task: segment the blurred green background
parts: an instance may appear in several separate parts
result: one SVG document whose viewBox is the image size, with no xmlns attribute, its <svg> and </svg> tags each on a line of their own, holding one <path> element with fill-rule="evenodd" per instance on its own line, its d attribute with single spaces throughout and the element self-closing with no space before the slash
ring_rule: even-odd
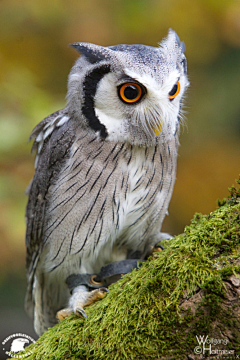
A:
<svg viewBox="0 0 240 360">
<path fill-rule="evenodd" d="M 1 0 L 0 5 L 0 178 L 0 313 L 1 328 L 0 341 L 6 335 L 17 332 L 30 333 L 32 328 L 23 311 L 23 301 L 26 284 L 24 268 L 25 264 L 25 251 L 24 238 L 25 228 L 24 213 L 27 199 L 24 192 L 33 174 L 33 158 L 30 154 L 31 145 L 27 140 L 32 128 L 46 116 L 65 106 L 65 100 L 67 77 L 71 67 L 78 56 L 67 44 L 78 41 L 91 42 L 102 45 L 111 45 L 119 43 L 142 43 L 155 46 L 167 33 L 169 27 L 173 28 L 185 43 L 190 84 L 185 105 L 186 125 L 182 128 L 181 143 L 179 153 L 177 179 L 167 219 L 164 224 L 164 230 L 174 234 L 180 233 L 189 222 L 195 211 L 207 213 L 215 209 L 217 198 L 222 198 L 228 195 L 227 189 L 234 183 L 240 171 L 240 0 L 234 0 L 87 0 Z"/>
</svg>

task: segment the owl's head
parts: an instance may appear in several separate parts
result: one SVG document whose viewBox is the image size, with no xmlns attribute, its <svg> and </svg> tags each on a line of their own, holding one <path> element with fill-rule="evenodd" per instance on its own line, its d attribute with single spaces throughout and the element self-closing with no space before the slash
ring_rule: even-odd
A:
<svg viewBox="0 0 240 360">
<path fill-rule="evenodd" d="M 188 83 L 186 71 L 186 59 L 184 53 L 184 45 L 174 31 L 170 29 L 167 38 L 162 41 L 159 47 L 154 47 L 142 45 L 120 45 L 104 47 L 88 43 L 75 43 L 71 45 L 82 54 L 70 72 L 68 85 L 67 106 L 69 114 L 74 120 L 80 122 L 82 126 L 96 133 L 107 140 L 126 142 L 133 144 L 150 146 L 159 142 L 165 142 L 175 135 L 179 125 L 182 98 Z"/>
</svg>

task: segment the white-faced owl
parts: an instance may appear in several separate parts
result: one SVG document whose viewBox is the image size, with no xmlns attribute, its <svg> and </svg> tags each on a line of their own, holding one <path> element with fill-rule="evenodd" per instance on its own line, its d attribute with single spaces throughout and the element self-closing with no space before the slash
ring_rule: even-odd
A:
<svg viewBox="0 0 240 360">
<path fill-rule="evenodd" d="M 95 274 L 104 266 L 113 262 L 128 259 L 130 254 L 137 253 L 139 259 L 143 259 L 151 246 L 159 239 L 162 223 L 167 212 L 175 181 L 182 99 L 188 84 L 184 51 L 184 45 L 179 39 L 176 33 L 170 29 L 167 37 L 156 47 L 141 45 L 119 45 L 104 47 L 88 43 L 77 43 L 71 44 L 81 55 L 71 70 L 68 81 L 67 104 L 65 108 L 54 113 L 39 123 L 33 131 L 31 137 L 35 139 L 33 147 L 36 151 L 35 174 L 28 191 L 29 198 L 26 212 L 27 222 L 26 238 L 28 287 L 26 299 L 26 308 L 34 319 L 34 326 L 37 333 L 41 334 L 49 327 L 56 323 L 56 313 L 67 305 L 67 312 L 84 313 L 83 306 L 91 302 L 92 292 L 85 286 L 77 286 L 71 295 L 65 280 L 69 275 L 82 273 Z"/>
</svg>

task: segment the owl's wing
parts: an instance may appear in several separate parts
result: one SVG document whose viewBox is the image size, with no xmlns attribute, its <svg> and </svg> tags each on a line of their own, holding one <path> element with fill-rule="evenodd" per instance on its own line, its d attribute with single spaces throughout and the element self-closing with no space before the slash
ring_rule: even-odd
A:
<svg viewBox="0 0 240 360">
<path fill-rule="evenodd" d="M 45 217 L 45 211 L 47 200 L 48 190 L 53 183 L 55 177 L 59 172 L 69 155 L 70 149 L 75 137 L 74 131 L 72 130 L 71 121 L 66 114 L 66 110 L 63 109 L 50 115 L 37 125 L 31 134 L 30 139 L 35 138 L 33 146 L 33 150 L 37 150 L 35 165 L 35 174 L 27 190 L 28 198 L 28 202 L 26 210 L 26 220 L 27 224 L 26 237 L 26 247 L 27 251 L 26 258 L 26 263 L 28 282 L 28 286 L 25 303 L 27 311 L 32 315 L 32 290 L 35 271 L 43 248 L 43 233 Z"/>
</svg>

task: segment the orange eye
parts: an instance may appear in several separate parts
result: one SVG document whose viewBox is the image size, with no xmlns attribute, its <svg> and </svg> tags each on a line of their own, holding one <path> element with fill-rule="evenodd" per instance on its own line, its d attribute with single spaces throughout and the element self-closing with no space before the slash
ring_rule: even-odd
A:
<svg viewBox="0 0 240 360">
<path fill-rule="evenodd" d="M 131 104 L 135 103 L 139 100 L 140 100 L 143 94 L 143 91 L 140 85 L 137 85 L 139 84 L 129 82 L 122 85 L 120 87 L 118 91 L 119 91 L 119 96 L 122 101 L 126 103 Z"/>
<path fill-rule="evenodd" d="M 170 92 L 168 93 L 168 97 L 171 101 L 172 100 L 179 94 L 180 90 L 180 85 L 179 81 L 177 81 Z"/>
</svg>

